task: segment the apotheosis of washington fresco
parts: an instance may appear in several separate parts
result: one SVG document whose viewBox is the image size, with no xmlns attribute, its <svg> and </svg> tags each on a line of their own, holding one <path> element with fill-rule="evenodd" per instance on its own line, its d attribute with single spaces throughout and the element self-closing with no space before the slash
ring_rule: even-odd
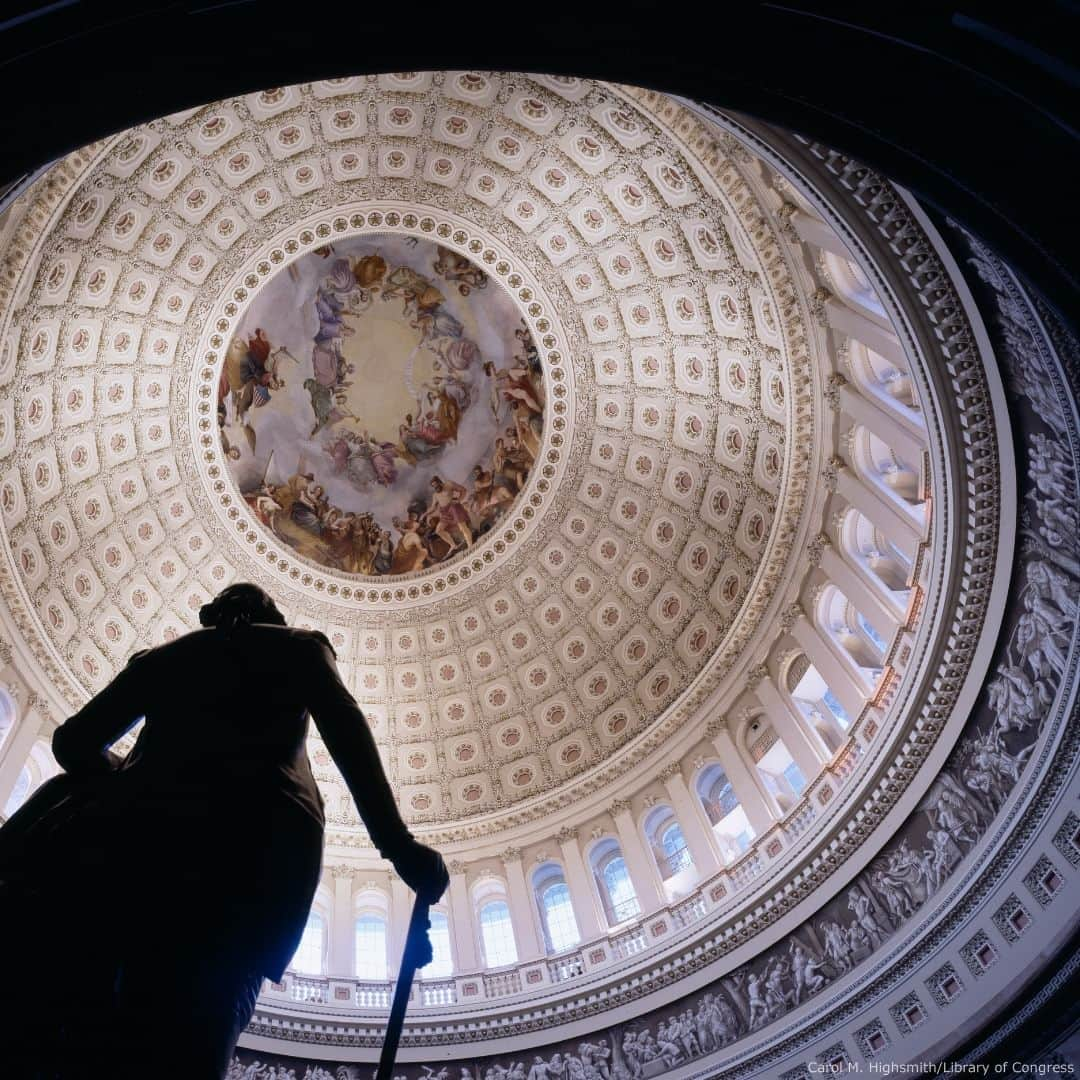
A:
<svg viewBox="0 0 1080 1080">
<path fill-rule="evenodd" d="M 399 575 L 421 570 L 468 548 L 493 527 L 525 485 L 541 445 L 545 392 L 537 349 L 511 298 L 465 257 L 420 238 L 366 234 L 314 250 L 278 273 L 257 295 L 228 348 L 220 378 L 217 413 L 222 447 L 234 482 L 260 522 L 300 556 L 333 570 L 362 575 Z"/>
</svg>

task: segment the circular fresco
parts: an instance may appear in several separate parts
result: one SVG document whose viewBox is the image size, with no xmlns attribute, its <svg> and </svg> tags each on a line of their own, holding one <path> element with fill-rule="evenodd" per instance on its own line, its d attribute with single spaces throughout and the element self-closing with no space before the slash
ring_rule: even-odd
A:
<svg viewBox="0 0 1080 1080">
<path fill-rule="evenodd" d="M 222 447 L 232 478 L 260 523 L 300 556 L 334 571 L 373 576 L 407 574 L 444 561 L 468 548 L 495 525 L 525 485 L 541 444 L 545 397 L 540 361 L 529 332 L 511 297 L 466 257 L 418 237 L 368 234 L 335 241 L 291 263 L 268 282 L 252 302 L 226 352 L 219 381 L 217 413 Z"/>
</svg>

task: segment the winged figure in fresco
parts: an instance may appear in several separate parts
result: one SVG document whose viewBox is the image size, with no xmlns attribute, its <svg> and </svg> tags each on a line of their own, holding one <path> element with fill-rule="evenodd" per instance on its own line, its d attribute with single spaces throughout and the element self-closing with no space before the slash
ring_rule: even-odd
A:
<svg viewBox="0 0 1080 1080">
<path fill-rule="evenodd" d="M 282 365 L 286 359 L 296 364 L 295 359 L 284 346 L 274 349 L 264 329 L 258 326 L 248 338 L 234 337 L 227 349 L 219 386 L 219 414 L 223 409 L 227 399 L 231 404 L 235 418 L 241 425 L 252 450 L 255 446 L 256 438 L 254 428 L 244 419 L 249 410 L 264 406 L 270 401 L 272 393 L 286 385 Z"/>
<path fill-rule="evenodd" d="M 465 297 L 474 289 L 486 288 L 488 279 L 486 272 L 472 264 L 467 258 L 439 245 L 437 249 L 438 257 L 433 266 L 434 271 L 448 281 L 457 283 L 460 294 Z"/>
</svg>

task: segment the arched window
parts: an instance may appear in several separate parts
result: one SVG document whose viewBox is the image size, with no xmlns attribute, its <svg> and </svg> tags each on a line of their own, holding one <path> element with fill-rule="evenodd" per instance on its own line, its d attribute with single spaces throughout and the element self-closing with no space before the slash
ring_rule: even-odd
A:
<svg viewBox="0 0 1080 1080">
<path fill-rule="evenodd" d="M 644 830 L 669 899 L 685 894 L 695 881 L 695 867 L 691 853 L 687 847 L 683 833 L 672 809 L 668 806 L 659 806 L 651 810 L 644 822 Z"/>
<path fill-rule="evenodd" d="M 298 947 L 289 966 L 295 972 L 307 975 L 323 975 L 325 968 L 326 934 L 326 921 L 322 915 L 314 911 L 310 913 Z"/>
<path fill-rule="evenodd" d="M 560 865 L 553 862 L 543 864 L 534 871 L 532 881 L 538 909 L 540 913 L 548 953 L 556 953 L 575 947 L 581 940 L 570 892 Z"/>
<path fill-rule="evenodd" d="M 680 825 L 676 822 L 665 828 L 660 838 L 660 844 L 672 873 L 677 873 L 693 868 L 693 861 L 688 849 Z"/>
<path fill-rule="evenodd" d="M 748 748 L 764 788 L 774 799 L 780 810 L 785 813 L 793 807 L 807 784 L 807 780 L 795 762 L 783 741 L 776 734 L 772 726 L 760 720 L 754 720 L 747 732 Z"/>
<path fill-rule="evenodd" d="M 387 924 L 384 918 L 376 914 L 364 913 L 357 918 L 355 924 L 355 938 L 356 976 L 361 979 L 376 981 L 384 981 L 387 977 Z"/>
<path fill-rule="evenodd" d="M 580 940 L 569 889 L 565 882 L 560 882 L 546 888 L 541 897 L 547 927 L 553 950 L 557 952 L 576 946 Z"/>
<path fill-rule="evenodd" d="M 787 668 L 787 684 L 794 704 L 814 728 L 830 751 L 835 753 L 843 743 L 845 734 L 851 723 L 851 719 L 814 665 L 810 664 L 805 656 L 800 656 Z"/>
<path fill-rule="evenodd" d="M 513 964 L 517 962 L 517 952 L 509 905 L 504 900 L 493 900 L 486 903 L 480 908 L 479 919 L 483 950 L 486 966 L 492 968 Z"/>
<path fill-rule="evenodd" d="M 864 480 L 876 487 L 917 519 L 925 516 L 920 487 L 920 463 L 906 461 L 880 438 L 859 424 L 853 431 L 852 440 L 856 465 Z"/>
<path fill-rule="evenodd" d="M 705 768 L 698 778 L 696 786 L 698 795 L 726 861 L 731 862 L 748 848 L 755 834 L 726 774 L 719 764 L 714 764 Z"/>
<path fill-rule="evenodd" d="M 860 612 L 856 612 L 856 620 L 858 628 L 869 638 L 879 653 L 884 654 L 888 647 L 886 643 L 874 629 L 870 623 Z"/>
<path fill-rule="evenodd" d="M 903 604 L 909 593 L 907 581 L 911 568 L 910 558 L 877 530 L 865 515 L 850 507 L 844 516 L 841 535 L 844 546 L 855 562 L 864 566 L 871 576 L 871 580 L 884 587 L 883 596 L 892 599 L 890 594 L 899 593 Z"/>
<path fill-rule="evenodd" d="M 861 268 L 854 261 L 829 251 L 822 251 L 822 258 L 832 281 L 839 295 L 855 310 L 873 317 L 879 322 L 887 318 L 885 311 L 872 285 Z"/>
<path fill-rule="evenodd" d="M 887 359 L 857 340 L 849 338 L 849 362 L 856 384 L 866 397 L 880 402 L 894 413 L 917 424 L 920 428 L 924 427 L 916 390 L 908 370 Z"/>
<path fill-rule="evenodd" d="M 10 818 L 22 805 L 31 794 L 32 776 L 29 765 L 24 765 L 19 774 L 13 789 L 4 807 L 4 818 Z"/>
<path fill-rule="evenodd" d="M 885 646 L 878 635 L 869 636 L 863 629 L 866 620 L 844 593 L 834 585 L 829 585 L 824 590 L 817 606 L 818 623 L 825 636 L 830 639 L 839 647 L 840 653 L 849 664 L 853 664 L 867 684 L 872 685 L 881 673 L 883 667 Z"/>
<path fill-rule="evenodd" d="M 606 838 L 595 844 L 590 854 L 590 861 L 608 924 L 613 927 L 640 914 L 640 905 L 619 845 L 614 839 Z"/>
<path fill-rule="evenodd" d="M 2 747 L 9 733 L 13 730 L 16 716 L 15 708 L 10 695 L 0 689 L 0 747 Z"/>
<path fill-rule="evenodd" d="M 422 977 L 429 979 L 449 978 L 453 973 L 453 962 L 450 938 L 449 921 L 445 913 L 433 910 L 430 914 L 430 924 L 429 937 L 433 952 L 433 961 L 422 969 Z"/>
<path fill-rule="evenodd" d="M 12 816 L 40 785 L 60 771 L 59 767 L 52 754 L 50 745 L 45 739 L 39 739 L 32 747 L 16 780 L 15 786 L 9 796 L 3 810 L 5 818 Z"/>
</svg>

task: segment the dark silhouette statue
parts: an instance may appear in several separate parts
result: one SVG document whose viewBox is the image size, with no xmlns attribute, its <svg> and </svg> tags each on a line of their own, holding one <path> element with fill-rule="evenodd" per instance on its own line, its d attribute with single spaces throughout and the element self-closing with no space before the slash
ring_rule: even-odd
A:
<svg viewBox="0 0 1080 1080">
<path fill-rule="evenodd" d="M 323 634 L 288 628 L 270 597 L 252 584 L 229 586 L 199 613 L 203 628 L 134 657 L 109 685 L 55 732 L 52 751 L 65 773 L 44 785 L 0 831 L 0 1077 L 180 1076 L 202 1080 L 223 1076 L 264 978 L 279 980 L 299 943 L 321 875 L 324 807 L 306 753 L 309 712 L 352 795 L 374 845 L 413 890 L 434 902 L 450 880 L 441 855 L 414 839 L 401 818 L 364 716 L 338 675 L 333 650 Z M 146 720 L 131 751 L 122 759 L 108 748 L 144 716 Z"/>
</svg>

